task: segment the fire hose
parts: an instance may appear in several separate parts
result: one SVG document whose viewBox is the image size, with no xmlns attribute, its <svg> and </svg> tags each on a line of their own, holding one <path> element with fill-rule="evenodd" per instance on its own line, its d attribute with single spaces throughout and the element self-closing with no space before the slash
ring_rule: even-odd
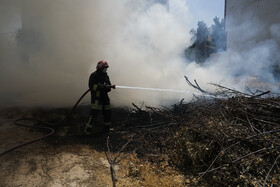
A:
<svg viewBox="0 0 280 187">
<path fill-rule="evenodd" d="M 5 152 L 0 153 L 0 157 L 14 150 L 27 145 L 33 143 L 37 142 L 54 134 L 55 131 L 54 130 L 51 126 L 59 125 L 59 124 L 63 122 L 68 118 L 69 118 L 77 106 L 84 97 L 90 90 L 89 88 L 79 99 L 72 108 L 70 112 L 62 119 L 56 122 L 52 123 L 39 119 L 33 118 L 20 118 L 15 120 L 14 123 L 15 125 L 20 126 L 32 128 L 40 129 L 49 131 L 49 133 L 43 136 L 32 140 L 15 146 L 9 149 L 4 151 Z M 38 126 L 22 124 L 21 121 L 31 121 L 46 125 L 47 126 Z"/>
<path fill-rule="evenodd" d="M 84 97 L 90 90 L 89 88 L 79 99 L 72 108 L 68 115 L 64 116 L 64 118 L 54 123 L 52 123 L 35 118 L 20 118 L 15 120 L 14 123 L 15 125 L 20 126 L 32 128 L 40 129 L 49 131 L 49 133 L 43 136 L 24 143 L 20 144 L 5 151 L 1 153 L 0 152 L 0 157 L 14 150 L 29 144 L 37 142 L 54 134 L 55 131 L 54 130 L 51 126 L 59 125 L 59 124 L 63 122 L 68 118 L 69 118 L 77 106 Z M 201 95 L 201 93 L 194 92 L 183 90 L 166 89 L 152 88 L 135 87 L 125 86 L 115 86 L 111 88 L 133 89 L 136 90 L 146 90 L 155 91 L 168 92 L 187 93 L 191 93 Z M 47 126 L 38 126 L 22 124 L 23 121 L 31 121 L 46 125 Z"/>
</svg>

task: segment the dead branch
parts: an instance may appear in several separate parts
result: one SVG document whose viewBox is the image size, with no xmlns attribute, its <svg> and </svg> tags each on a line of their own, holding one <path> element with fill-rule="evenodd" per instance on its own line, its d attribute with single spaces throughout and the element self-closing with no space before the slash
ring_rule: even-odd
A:
<svg viewBox="0 0 280 187">
<path fill-rule="evenodd" d="M 141 110 L 142 107 L 140 108 L 136 105 L 133 103 L 131 104 L 137 109 L 139 110 L 137 111 L 142 111 L 142 108 Z"/>
<path fill-rule="evenodd" d="M 261 97 L 262 96 L 270 93 L 269 89 L 268 91 L 261 93 L 257 95 L 252 96 L 252 98 Z"/>
<path fill-rule="evenodd" d="M 257 133 L 253 130 L 255 129 L 251 123 L 249 119 L 247 114 L 246 113 L 246 118 L 254 134 L 255 134 Z"/>
<path fill-rule="evenodd" d="M 275 165 L 280 156 L 280 155 L 278 155 L 274 162 L 272 166 L 268 172 L 265 179 L 263 187 L 264 186 L 266 185 L 266 182 L 270 174 L 270 173 Z"/>
<path fill-rule="evenodd" d="M 229 96 L 233 95 L 234 96 L 247 96 L 251 97 L 252 95 L 245 93 L 229 88 L 226 87 L 215 83 L 208 83 L 211 85 L 215 86 L 221 90 L 219 90 L 219 94 L 221 93 Z"/>
<path fill-rule="evenodd" d="M 116 187 L 116 181 L 118 180 L 118 176 L 116 170 L 114 169 L 115 165 L 114 161 L 113 163 L 113 158 L 112 158 L 110 149 L 109 140 L 109 135 L 107 138 L 107 146 L 108 154 L 105 152 L 107 159 L 110 165 L 110 170 L 112 182 L 113 187 Z"/>
<path fill-rule="evenodd" d="M 213 93 L 208 92 L 204 90 L 200 87 L 195 79 L 194 78 L 195 85 L 192 83 L 191 82 L 186 76 L 184 76 L 186 80 L 186 81 L 189 85 L 190 86 L 198 90 L 204 94 L 213 95 Z"/>
<path fill-rule="evenodd" d="M 110 144 L 109 135 L 107 138 L 107 147 L 108 155 L 106 151 L 105 154 L 107 158 L 108 162 L 110 165 L 110 170 L 111 176 L 113 187 L 117 186 L 116 185 L 117 179 L 118 181 L 118 176 L 116 171 L 115 169 L 115 165 L 123 159 L 124 158 L 117 160 L 119 157 L 121 153 L 132 140 L 133 137 L 130 138 L 122 147 L 117 153 L 116 156 L 113 157 L 111 152 L 110 149 Z"/>
<path fill-rule="evenodd" d="M 242 159 L 243 159 L 252 155 L 260 152 L 266 150 L 267 150 L 269 149 L 265 147 L 263 148 L 258 150 L 250 153 L 241 157 L 236 159 L 237 160 L 232 161 L 232 163 L 235 163 L 241 160 Z"/>
</svg>

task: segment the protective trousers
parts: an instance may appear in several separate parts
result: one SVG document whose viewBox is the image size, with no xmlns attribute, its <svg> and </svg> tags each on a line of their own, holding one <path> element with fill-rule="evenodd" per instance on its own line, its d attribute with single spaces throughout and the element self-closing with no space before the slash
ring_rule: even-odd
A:
<svg viewBox="0 0 280 187">
<path fill-rule="evenodd" d="M 102 112 L 104 124 L 103 131 L 109 131 L 111 124 L 111 109 L 108 108 L 104 109 L 104 106 L 102 110 L 95 109 L 91 109 L 90 116 L 88 121 L 85 127 L 84 132 L 87 136 L 88 135 L 92 134 L 92 129 L 96 122 L 97 122 L 97 118 L 100 113 L 101 112 Z"/>
</svg>

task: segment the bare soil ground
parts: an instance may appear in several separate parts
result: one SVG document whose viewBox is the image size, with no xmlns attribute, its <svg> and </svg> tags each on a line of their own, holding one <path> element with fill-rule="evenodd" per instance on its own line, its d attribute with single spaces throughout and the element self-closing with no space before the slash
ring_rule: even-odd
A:
<svg viewBox="0 0 280 187">
<path fill-rule="evenodd" d="M 91 137 L 87 137 L 81 136 L 81 131 L 88 118 L 88 107 L 79 107 L 69 120 L 58 126 L 53 127 L 55 131 L 54 135 L 39 141 L 22 147 L 12 151 L 0 157 L 0 187 L 20 186 L 112 186 L 112 180 L 109 167 L 110 167 L 105 153 L 107 150 L 107 138 L 109 135 L 111 142 L 111 151 L 112 155 L 116 155 L 120 148 L 126 143 L 130 136 L 128 132 L 117 131 L 106 134 L 96 134 Z M 118 176 L 117 186 L 185 186 L 186 182 L 185 177 L 170 166 L 166 155 L 163 154 L 159 155 L 149 152 L 149 145 L 136 141 L 123 150 L 120 156 L 120 162 L 115 166 Z M 34 108 L 18 108 L 2 108 L 0 112 L 0 153 L 22 143 L 27 142 L 45 135 L 45 131 L 15 125 L 13 120 L 24 117 L 34 117 L 49 121 L 54 121 L 63 117 L 70 110 L 66 109 Z M 116 129 L 119 121 L 124 121 L 127 115 L 127 111 L 122 109 L 113 109 L 113 121 Z M 27 121 L 26 124 L 35 125 L 41 125 Z M 137 151 L 135 147 L 142 147 L 141 151 Z M 96 131 L 100 131 L 99 127 L 96 127 Z"/>
<path fill-rule="evenodd" d="M 14 124 L 15 119 L 26 118 L 35 118 L 53 123 L 61 119 L 69 113 L 70 109 L 66 108 L 1 108 L 0 113 L 0 171 L 0 186 L 114 186 L 112 179 L 112 170 L 116 171 L 116 186 L 271 186 L 280 186 L 280 96 L 268 95 L 269 91 L 250 94 L 243 93 L 217 85 L 221 89 L 218 93 L 221 97 L 212 98 L 196 97 L 190 102 L 185 103 L 182 101 L 169 107 L 156 108 L 145 106 L 140 107 L 133 104 L 133 108 L 114 108 L 112 119 L 114 130 L 106 134 L 100 133 L 102 126 L 97 124 L 94 129 L 94 135 L 90 137 L 81 136 L 83 127 L 87 122 L 89 115 L 89 106 L 79 106 L 68 119 L 56 125 L 47 125 L 54 129 L 55 133 L 40 141 L 3 154 L 7 150 L 15 146 L 45 136 L 51 129 L 28 128 Z M 26 120 L 19 123 L 36 127 L 43 127 L 42 121 Z"/>
</svg>

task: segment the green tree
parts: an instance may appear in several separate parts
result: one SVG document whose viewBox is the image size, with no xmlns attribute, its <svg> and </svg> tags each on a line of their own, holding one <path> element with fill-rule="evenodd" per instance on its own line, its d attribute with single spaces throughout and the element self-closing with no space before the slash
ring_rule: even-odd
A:
<svg viewBox="0 0 280 187">
<path fill-rule="evenodd" d="M 224 51 L 226 48 L 226 39 L 225 24 L 223 18 L 220 22 L 220 19 L 216 17 L 213 19 L 214 23 L 209 30 L 207 26 L 203 21 L 199 21 L 197 25 L 197 29 L 191 29 L 190 33 L 192 37 L 191 36 L 192 45 L 185 49 L 185 54 L 186 58 L 190 61 L 194 61 L 198 63 L 200 63 L 204 62 L 209 58 L 211 53 L 215 53 L 217 52 Z"/>
<path fill-rule="evenodd" d="M 185 51 L 185 56 L 191 61 L 200 62 L 198 63 L 204 62 L 208 57 L 209 59 L 210 52 L 208 47 L 209 43 L 208 39 L 209 35 L 209 30 L 207 26 L 203 21 L 199 21 L 197 25 L 197 30 L 193 29 L 189 32 L 192 36 L 191 40 L 194 42 L 192 46 L 188 47 Z"/>
</svg>

